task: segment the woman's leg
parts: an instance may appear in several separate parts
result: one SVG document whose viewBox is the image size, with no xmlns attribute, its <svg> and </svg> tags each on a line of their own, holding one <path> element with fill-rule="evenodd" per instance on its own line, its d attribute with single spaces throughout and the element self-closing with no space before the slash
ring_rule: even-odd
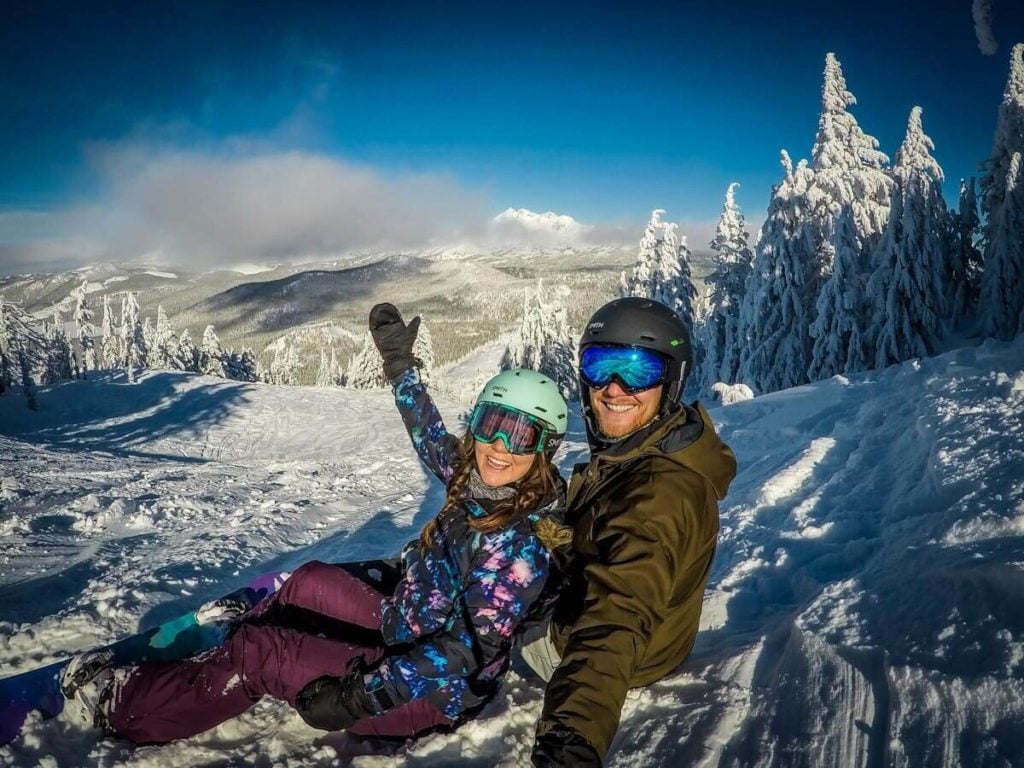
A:
<svg viewBox="0 0 1024 768">
<path fill-rule="evenodd" d="M 373 630 L 380 629 L 380 614 L 381 602 L 386 596 L 369 584 L 359 579 L 342 566 L 330 565 L 317 561 L 311 561 L 298 568 L 285 582 L 278 592 L 260 603 L 245 618 L 246 622 L 259 617 L 277 607 L 288 606 L 302 609 L 340 621 Z"/>
<path fill-rule="evenodd" d="M 140 665 L 122 682 L 115 682 L 104 697 L 103 714 L 110 730 L 118 736 L 140 743 L 162 743 L 200 733 L 244 712 L 266 694 L 294 705 L 295 696 L 309 682 L 323 675 L 344 676 L 360 659 L 371 665 L 382 657 L 382 648 L 361 646 L 314 636 L 279 627 L 242 624 L 224 645 L 195 658 L 177 662 Z"/>
</svg>

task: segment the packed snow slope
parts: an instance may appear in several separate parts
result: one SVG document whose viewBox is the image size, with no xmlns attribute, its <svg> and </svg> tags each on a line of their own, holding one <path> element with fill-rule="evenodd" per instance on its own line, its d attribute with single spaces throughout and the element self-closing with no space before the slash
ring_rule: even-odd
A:
<svg viewBox="0 0 1024 768">
<path fill-rule="evenodd" d="M 1024 766 L 1024 338 L 1010 344 L 992 342 L 882 371 L 831 380 L 710 410 L 722 433 L 738 454 L 741 470 L 723 507 L 720 545 L 706 600 L 702 633 L 692 656 L 672 677 L 629 696 L 609 766 Z M 29 413 L 18 396 L 0 398 L 0 666 L 6 673 L 22 670 L 157 623 L 268 569 L 293 568 L 312 558 L 334 561 L 394 554 L 437 509 L 443 493 L 418 466 L 387 392 L 278 387 L 230 382 L 186 374 L 149 373 L 134 387 L 117 378 L 64 384 L 40 391 L 41 413 Z M 30 721 L 25 736 L 0 752 L 0 765 L 526 766 L 543 689 L 520 669 L 479 718 L 454 733 L 398 745 L 313 732 L 286 706 L 270 700 L 210 733 L 164 746 L 135 747 L 75 729 L 68 720 Z M 565 470 L 587 453 L 578 420 L 560 457 Z M 442 398 L 441 409 L 454 425 L 462 406 Z"/>
</svg>

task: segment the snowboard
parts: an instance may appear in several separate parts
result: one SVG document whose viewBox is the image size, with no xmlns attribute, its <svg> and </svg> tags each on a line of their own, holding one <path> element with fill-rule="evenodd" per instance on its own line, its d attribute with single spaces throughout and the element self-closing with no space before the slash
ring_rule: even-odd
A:
<svg viewBox="0 0 1024 768">
<path fill-rule="evenodd" d="M 92 650 L 109 650 L 113 652 L 113 666 L 122 666 L 151 661 L 171 661 L 183 659 L 220 645 L 225 639 L 230 625 L 226 623 L 199 624 L 193 611 L 165 622 L 146 631 Z M 66 659 L 43 667 L 0 679 L 0 746 L 11 743 L 20 733 L 28 714 L 39 710 L 45 718 L 55 717 L 62 711 L 65 700 L 59 685 L 60 675 L 71 659 Z M 277 591 L 288 576 L 282 572 L 271 572 L 257 577 L 246 586 L 226 595 L 221 599 L 240 600 L 251 608 L 261 600 Z"/>
</svg>

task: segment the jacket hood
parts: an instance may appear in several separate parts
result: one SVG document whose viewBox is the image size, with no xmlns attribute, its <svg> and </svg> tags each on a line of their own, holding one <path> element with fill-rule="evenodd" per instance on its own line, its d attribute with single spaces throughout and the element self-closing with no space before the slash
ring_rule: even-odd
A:
<svg viewBox="0 0 1024 768">
<path fill-rule="evenodd" d="M 719 500 L 724 499 L 737 471 L 737 463 L 733 450 L 718 437 L 708 412 L 698 401 L 691 406 L 681 405 L 666 416 L 660 417 L 647 427 L 616 443 L 597 442 L 591 434 L 591 451 L 607 461 L 625 461 L 647 455 L 658 455 L 698 473 L 712 485 Z"/>
</svg>

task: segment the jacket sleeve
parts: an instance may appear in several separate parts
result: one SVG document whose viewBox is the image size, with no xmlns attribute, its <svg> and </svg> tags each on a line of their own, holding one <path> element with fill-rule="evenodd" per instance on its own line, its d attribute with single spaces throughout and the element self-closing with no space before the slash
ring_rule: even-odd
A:
<svg viewBox="0 0 1024 768">
<path fill-rule="evenodd" d="M 375 676 L 378 681 L 394 683 L 400 699 L 423 698 L 446 686 L 454 678 L 465 678 L 485 670 L 489 664 L 502 657 L 501 652 L 510 646 L 519 624 L 543 589 L 549 570 L 549 551 L 532 535 L 524 536 L 513 529 L 494 534 L 487 534 L 476 556 L 464 590 L 454 610 L 464 613 L 465 621 L 456 621 L 450 630 L 417 643 L 403 654 L 386 658 Z"/>
<path fill-rule="evenodd" d="M 570 630 L 562 659 L 547 687 L 538 734 L 567 728 L 584 736 L 603 759 L 617 730 L 625 697 L 636 668 L 662 615 L 668 610 L 673 587 L 671 578 L 682 555 L 684 531 L 652 522 L 665 518 L 655 513 L 657 503 L 651 483 L 639 483 L 621 497 L 601 527 L 592 534 L 599 554 L 584 570 L 586 592 L 583 612 Z M 662 509 L 666 489 L 660 488 Z"/>
<path fill-rule="evenodd" d="M 431 472 L 447 485 L 453 476 L 459 456 L 459 439 L 446 430 L 443 420 L 420 377 L 417 369 L 411 367 L 396 381 L 394 393 L 397 406 L 417 454 Z"/>
</svg>

